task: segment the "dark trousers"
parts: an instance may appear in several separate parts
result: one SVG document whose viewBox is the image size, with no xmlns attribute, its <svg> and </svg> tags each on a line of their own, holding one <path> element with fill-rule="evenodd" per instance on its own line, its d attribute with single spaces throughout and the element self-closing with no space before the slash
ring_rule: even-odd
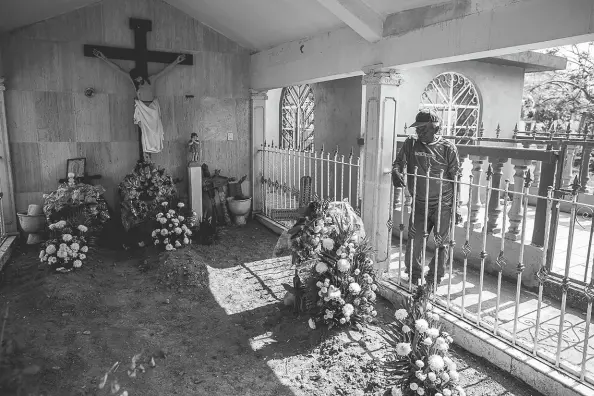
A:
<svg viewBox="0 0 594 396">
<path fill-rule="evenodd" d="M 452 215 L 452 207 L 443 205 L 441 211 L 439 225 L 439 230 L 437 230 L 438 216 L 438 208 L 429 208 L 428 212 L 425 216 L 425 208 L 424 203 L 416 202 L 414 222 L 412 216 L 409 219 L 409 227 L 405 259 L 406 273 L 410 273 L 411 258 L 410 254 L 413 253 L 412 264 L 412 281 L 413 285 L 417 285 L 418 281 L 421 277 L 424 264 L 422 261 L 425 218 L 427 219 L 427 226 L 426 231 L 429 236 L 433 230 L 433 235 L 436 247 L 436 252 L 429 265 L 429 270 L 424 274 L 428 283 L 433 283 L 436 269 L 437 269 L 437 283 L 440 284 L 445 272 L 445 264 L 448 257 Z M 436 259 L 435 255 L 437 255 L 437 267 L 436 264 Z"/>
</svg>

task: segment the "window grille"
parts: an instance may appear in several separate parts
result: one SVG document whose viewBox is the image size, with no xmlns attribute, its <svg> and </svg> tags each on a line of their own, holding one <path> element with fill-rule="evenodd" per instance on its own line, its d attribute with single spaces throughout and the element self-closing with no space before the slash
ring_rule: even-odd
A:
<svg viewBox="0 0 594 396">
<path fill-rule="evenodd" d="M 280 147 L 286 149 L 305 150 L 309 150 L 313 148 L 314 138 L 314 96 L 313 89 L 307 84 L 303 85 L 287 87 L 282 90 L 280 105 Z"/>
</svg>

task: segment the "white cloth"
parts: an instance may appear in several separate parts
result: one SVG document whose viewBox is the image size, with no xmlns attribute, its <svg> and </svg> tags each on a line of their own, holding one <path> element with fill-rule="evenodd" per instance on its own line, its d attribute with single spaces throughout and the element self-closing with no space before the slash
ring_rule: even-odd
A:
<svg viewBox="0 0 594 396">
<path fill-rule="evenodd" d="M 164 133 L 162 124 L 160 107 L 156 98 L 148 106 L 143 102 L 137 99 L 136 98 L 135 103 L 134 123 L 140 125 L 142 133 L 142 141 L 143 151 L 147 153 L 159 153 L 163 148 Z"/>
</svg>

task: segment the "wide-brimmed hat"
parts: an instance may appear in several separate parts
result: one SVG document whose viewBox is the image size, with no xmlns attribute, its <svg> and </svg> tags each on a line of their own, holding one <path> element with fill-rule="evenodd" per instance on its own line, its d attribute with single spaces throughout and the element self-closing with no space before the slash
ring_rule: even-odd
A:
<svg viewBox="0 0 594 396">
<path fill-rule="evenodd" d="M 441 123 L 441 119 L 436 113 L 431 110 L 427 109 L 423 109 L 417 113 L 414 123 L 409 126 L 412 128 L 420 127 L 431 123 Z"/>
</svg>

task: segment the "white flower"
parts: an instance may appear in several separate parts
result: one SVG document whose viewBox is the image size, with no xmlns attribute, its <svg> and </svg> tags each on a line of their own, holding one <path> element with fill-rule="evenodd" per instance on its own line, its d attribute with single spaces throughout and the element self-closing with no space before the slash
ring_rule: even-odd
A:
<svg viewBox="0 0 594 396">
<path fill-rule="evenodd" d="M 372 284 L 371 286 L 371 290 L 375 292 L 377 289 L 378 288 L 376 284 Z"/>
<path fill-rule="evenodd" d="M 324 284 L 327 288 L 330 284 L 330 281 L 327 277 L 324 281 Z"/>
<path fill-rule="evenodd" d="M 166 213 L 166 215 L 165 215 L 167 219 L 170 219 L 171 218 L 171 214 L 170 213 Z"/>
<path fill-rule="evenodd" d="M 437 355 L 433 355 L 428 358 L 428 363 L 431 370 L 436 371 L 442 371 L 445 365 L 444 361 L 441 356 Z"/>
<path fill-rule="evenodd" d="M 396 347 L 396 351 L 399 356 L 405 356 L 409 355 L 412 350 L 410 343 L 398 343 Z"/>
<path fill-rule="evenodd" d="M 450 377 L 448 373 L 444 372 L 441 375 L 441 379 L 445 382 L 449 381 Z"/>
<path fill-rule="evenodd" d="M 80 268 L 82 265 L 82 261 L 80 260 L 75 260 L 73 263 L 73 267 L 76 268 Z"/>
<path fill-rule="evenodd" d="M 360 274 L 360 270 L 359 269 L 355 269 L 354 274 L 356 276 L 358 276 Z"/>
<path fill-rule="evenodd" d="M 433 314 L 432 316 L 432 320 L 435 321 L 439 321 L 440 318 L 438 314 Z"/>
<path fill-rule="evenodd" d="M 166 207 L 168 204 L 168 202 L 163 202 L 160 204 L 164 207 Z"/>
<path fill-rule="evenodd" d="M 166 246 L 166 250 L 169 251 L 170 251 L 174 248 L 173 247 L 171 244 L 167 244 Z"/>
<path fill-rule="evenodd" d="M 450 371 L 455 371 L 457 370 L 457 366 L 455 362 L 451 361 L 450 363 L 447 363 L 447 366 Z"/>
<path fill-rule="evenodd" d="M 425 380 L 427 376 L 420 370 L 415 373 L 416 378 L 420 380 L 421 381 L 425 381 Z"/>
<path fill-rule="evenodd" d="M 175 214 L 175 211 L 172 209 L 171 208 L 168 212 L 168 214 L 173 215 Z"/>
<path fill-rule="evenodd" d="M 72 240 L 72 235 L 70 234 L 64 234 L 62 237 L 62 239 L 66 242 L 68 242 Z"/>
<path fill-rule="evenodd" d="M 47 246 L 45 250 L 47 254 L 54 254 L 56 252 L 56 248 L 55 245 L 51 244 Z"/>
<path fill-rule="evenodd" d="M 51 264 L 53 264 L 57 262 L 57 258 L 54 256 L 50 257 L 49 256 L 48 262 Z"/>
<path fill-rule="evenodd" d="M 189 244 L 189 240 L 187 237 L 183 239 L 183 243 L 185 244 Z"/>
<path fill-rule="evenodd" d="M 322 246 L 327 250 L 332 250 L 334 247 L 334 241 L 330 238 L 324 238 L 322 241 Z"/>
<path fill-rule="evenodd" d="M 161 212 L 157 214 L 156 217 L 157 219 L 161 219 L 159 218 L 163 217 L 163 213 Z"/>
<path fill-rule="evenodd" d="M 310 328 L 312 329 L 316 329 L 316 325 L 314 320 L 311 317 L 308 322 Z"/>
<path fill-rule="evenodd" d="M 164 217 L 163 217 L 159 219 L 159 221 L 161 224 L 165 224 L 167 221 L 168 220 Z"/>
<path fill-rule="evenodd" d="M 182 233 L 182 229 L 178 227 L 177 226 L 174 230 L 175 233 L 179 235 Z"/>
<path fill-rule="evenodd" d="M 41 250 L 39 256 L 40 259 L 43 259 L 44 258 L 46 254 L 45 250 Z"/>
<path fill-rule="evenodd" d="M 67 175 L 68 178 L 74 178 L 75 176 L 75 174 L 71 172 L 70 171 Z"/>
<path fill-rule="evenodd" d="M 447 337 L 447 342 L 451 344 L 452 342 L 453 344 L 453 338 L 450 336 Z"/>
<path fill-rule="evenodd" d="M 77 227 L 79 231 L 83 232 L 87 232 L 88 230 L 88 228 L 87 227 L 83 225 L 80 225 Z"/>
<path fill-rule="evenodd" d="M 417 391 L 418 394 L 422 396 L 422 394 L 423 396 L 425 392 L 423 388 L 418 388 Z"/>
<path fill-rule="evenodd" d="M 395 312 L 395 318 L 399 320 L 404 320 L 408 315 L 407 311 L 404 309 L 400 309 Z"/>
<path fill-rule="evenodd" d="M 433 338 L 437 338 L 439 335 L 439 329 L 435 328 L 429 328 L 427 331 L 427 335 Z"/>
<path fill-rule="evenodd" d="M 154 242 L 155 245 L 159 244 L 161 242 L 157 239 L 155 239 Z"/>
<path fill-rule="evenodd" d="M 427 374 L 427 378 L 431 381 L 434 382 L 436 379 L 437 378 L 435 373 L 434 372 L 430 372 Z"/>
<path fill-rule="evenodd" d="M 80 260 L 82 260 L 86 259 L 86 255 L 82 253 L 81 252 L 78 256 Z"/>
<path fill-rule="evenodd" d="M 65 251 L 61 250 L 60 249 L 57 253 L 57 256 L 60 258 L 65 258 L 67 257 L 67 253 Z"/>
<path fill-rule="evenodd" d="M 349 287 L 349 291 L 353 294 L 356 295 L 360 293 L 361 292 L 361 288 L 359 284 L 355 283 L 350 283 Z"/>
<path fill-rule="evenodd" d="M 459 373 L 456 371 L 451 371 L 449 372 L 450 378 L 453 382 L 457 382 L 459 379 Z"/>
<path fill-rule="evenodd" d="M 75 242 L 70 245 L 70 247 L 71 249 L 76 252 L 77 251 L 80 249 L 80 245 L 77 243 Z"/>
<path fill-rule="evenodd" d="M 351 263 L 346 259 L 339 259 L 337 263 L 337 267 L 338 271 L 343 272 L 347 272 L 349 269 L 350 271 Z"/>
<path fill-rule="evenodd" d="M 319 281 L 316 283 L 316 286 L 321 289 L 323 287 L 323 283 Z"/>
<path fill-rule="evenodd" d="M 353 314 L 354 310 L 354 309 L 353 305 L 349 304 L 345 304 L 342 309 L 342 311 L 345 317 L 349 317 Z"/>
<path fill-rule="evenodd" d="M 416 319 L 415 326 L 416 328 L 420 333 L 424 333 L 428 330 L 429 326 L 427 321 L 423 319 L 418 319 L 417 321 Z"/>
<path fill-rule="evenodd" d="M 413 382 L 413 383 L 410 384 L 410 389 L 414 391 L 418 389 L 418 384 Z"/>
<path fill-rule="evenodd" d="M 396 386 L 393 386 L 391 389 L 391 396 L 402 396 L 402 394 L 400 388 Z"/>
<path fill-rule="evenodd" d="M 443 396 L 441 392 L 440 394 L 439 392 L 434 395 L 435 396 Z"/>
<path fill-rule="evenodd" d="M 322 273 L 326 273 L 324 272 L 328 271 L 328 265 L 321 261 L 317 263 L 315 268 L 317 272 L 321 274 Z"/>
<path fill-rule="evenodd" d="M 446 341 L 442 338 L 437 338 L 435 344 L 437 349 L 441 351 L 447 351 L 449 348 L 449 346 Z"/>
<path fill-rule="evenodd" d="M 345 324 L 346 323 L 346 319 L 345 318 L 341 318 L 339 322 L 341 323 L 339 324 Z"/>
<path fill-rule="evenodd" d="M 180 202 L 176 205 L 180 208 L 182 208 L 186 205 L 184 203 Z"/>
<path fill-rule="evenodd" d="M 154 238 L 156 237 L 157 233 L 154 229 L 151 234 L 151 237 Z"/>
<path fill-rule="evenodd" d="M 88 247 L 86 246 L 84 246 L 80 248 L 80 251 L 85 253 L 88 252 Z"/>
<path fill-rule="evenodd" d="M 185 219 L 185 217 L 180 215 L 178 217 L 179 222 L 180 221 L 184 221 Z"/>
<path fill-rule="evenodd" d="M 403 325 L 402 330 L 404 333 L 408 333 L 411 332 L 411 328 L 409 326 L 405 325 Z"/>
<path fill-rule="evenodd" d="M 424 345 L 431 346 L 433 343 L 432 339 L 429 337 L 427 337 L 423 342 Z"/>
<path fill-rule="evenodd" d="M 328 288 L 328 298 L 331 299 L 339 299 L 341 296 L 341 290 L 332 285 L 331 284 Z"/>
<path fill-rule="evenodd" d="M 322 228 L 323 227 L 317 226 L 313 228 L 315 229 L 313 230 L 316 234 L 321 232 Z"/>
<path fill-rule="evenodd" d="M 443 395 L 446 396 L 451 396 L 452 394 L 450 390 L 448 389 L 444 389 L 443 391 Z"/>
<path fill-rule="evenodd" d="M 168 235 L 168 233 L 169 233 L 167 229 L 163 228 L 161 231 L 161 235 L 164 236 Z"/>
<path fill-rule="evenodd" d="M 175 245 L 176 248 L 180 248 L 182 246 L 180 242 L 178 240 L 177 242 L 176 240 Z"/>
</svg>

